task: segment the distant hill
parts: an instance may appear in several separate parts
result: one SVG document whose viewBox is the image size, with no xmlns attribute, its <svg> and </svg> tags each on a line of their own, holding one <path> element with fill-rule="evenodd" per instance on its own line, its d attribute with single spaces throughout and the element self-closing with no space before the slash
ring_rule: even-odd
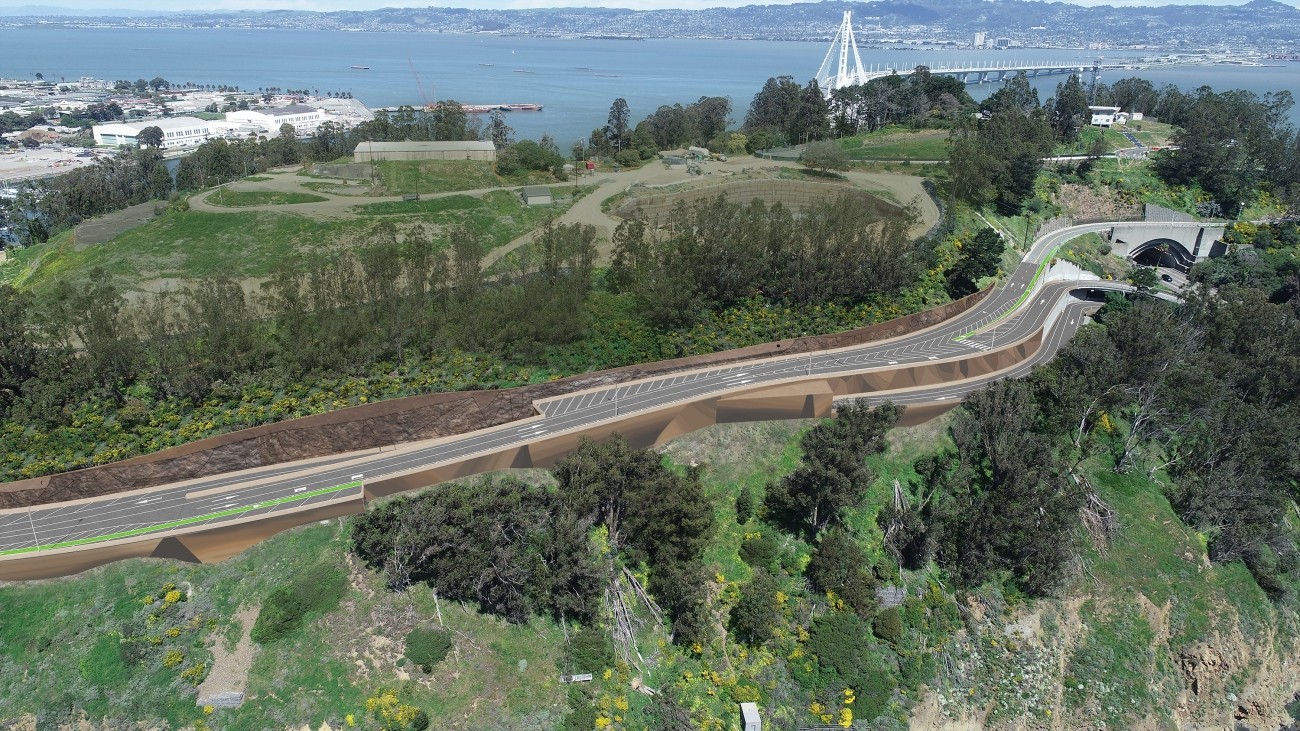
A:
<svg viewBox="0 0 1300 731">
<path fill-rule="evenodd" d="M 294 10 L 157 14 L 133 11 L 96 11 L 93 23 L 112 23 L 114 17 L 165 27 L 228 27 L 338 29 L 379 31 L 490 32 L 512 35 L 749 38 L 796 40 L 828 40 L 838 26 L 843 10 L 853 10 L 860 43 L 901 38 L 967 45 L 975 32 L 987 32 L 989 39 L 1004 37 L 1023 45 L 1139 45 L 1179 49 L 1263 47 L 1269 50 L 1294 50 L 1300 46 L 1300 9 L 1274 0 L 1253 0 L 1243 5 L 1169 5 L 1150 7 L 1085 7 L 1066 3 L 1019 0 L 880 0 L 865 3 L 830 0 L 823 2 L 684 10 L 634 10 L 606 8 L 561 8 L 497 10 L 434 7 L 324 12 Z M 91 17 L 72 10 L 29 6 L 0 11 L 11 17 L 9 23 L 36 22 L 75 25 Z"/>
</svg>

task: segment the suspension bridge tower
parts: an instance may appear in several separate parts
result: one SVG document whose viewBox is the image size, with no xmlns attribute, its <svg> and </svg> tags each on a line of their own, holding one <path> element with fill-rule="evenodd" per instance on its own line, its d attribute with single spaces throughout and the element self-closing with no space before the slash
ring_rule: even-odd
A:
<svg viewBox="0 0 1300 731">
<path fill-rule="evenodd" d="M 852 11 L 844 11 L 842 23 L 835 36 L 824 60 L 815 78 L 822 90 L 828 97 L 834 89 L 866 83 L 868 76 L 862 64 L 851 24 Z M 832 74 L 832 59 L 838 60 Z M 850 53 L 852 57 L 852 65 L 850 66 Z"/>
</svg>

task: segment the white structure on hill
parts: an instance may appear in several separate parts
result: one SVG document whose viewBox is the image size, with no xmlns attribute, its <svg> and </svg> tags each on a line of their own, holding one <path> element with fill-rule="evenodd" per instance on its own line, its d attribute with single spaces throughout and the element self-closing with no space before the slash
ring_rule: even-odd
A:
<svg viewBox="0 0 1300 731">
<path fill-rule="evenodd" d="M 359 163 L 386 160 L 474 160 L 491 162 L 496 160 L 496 149 L 491 141 L 423 141 L 379 142 L 363 141 L 358 144 L 354 151 L 354 161 Z"/>
<path fill-rule="evenodd" d="M 1126 125 L 1130 116 L 1126 113 L 1122 112 L 1120 107 L 1104 106 L 1092 106 L 1088 107 L 1091 117 L 1090 123 L 1092 126 L 1109 127 L 1113 125 Z"/>
<path fill-rule="evenodd" d="M 842 23 L 834 38 L 826 56 L 815 77 L 824 94 L 828 97 L 834 89 L 866 83 L 868 79 L 866 71 L 861 62 L 851 23 L 852 11 L 844 11 Z M 832 58 L 836 56 L 837 47 L 838 53 L 835 74 L 831 73 Z M 849 63 L 850 51 L 853 61 L 851 69 Z"/>
<path fill-rule="evenodd" d="M 141 130 L 150 127 L 159 127 L 163 132 L 163 149 L 171 149 L 198 146 L 210 137 L 208 122 L 192 117 L 172 117 L 162 119 L 142 121 L 108 123 L 94 126 L 91 130 L 97 145 L 114 147 L 125 146 L 138 146 L 137 136 Z"/>
<path fill-rule="evenodd" d="M 317 108 L 305 105 L 291 105 L 291 106 L 262 110 L 246 110 L 226 113 L 226 121 L 255 126 L 264 132 L 274 135 L 279 134 L 280 127 L 286 123 L 292 125 L 296 134 L 305 134 L 315 131 L 326 119 L 324 112 Z"/>
</svg>

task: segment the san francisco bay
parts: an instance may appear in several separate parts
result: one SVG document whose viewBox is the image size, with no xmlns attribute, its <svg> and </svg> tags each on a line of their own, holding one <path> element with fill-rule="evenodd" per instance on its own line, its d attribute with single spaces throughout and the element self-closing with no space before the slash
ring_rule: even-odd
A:
<svg viewBox="0 0 1300 731">
<path fill-rule="evenodd" d="M 617 96 L 627 98 L 635 121 L 664 104 L 687 103 L 704 96 L 730 96 L 735 124 L 741 122 L 751 98 L 768 77 L 789 74 L 802 83 L 814 75 L 828 48 L 824 43 L 706 39 L 621 40 L 395 32 L 383 33 L 296 30 L 0 27 L 0 77 L 27 78 L 40 71 L 48 80 L 92 76 L 109 80 L 163 77 L 174 83 L 230 84 L 247 91 L 270 87 L 326 92 L 348 92 L 370 107 L 423 104 L 425 100 L 448 99 L 480 104 L 530 102 L 546 105 L 541 113 L 520 112 L 507 117 L 520 139 L 550 133 L 563 148 L 604 124 L 610 104 Z M 968 49 L 920 50 L 863 48 L 863 64 L 903 68 L 1020 61 L 1080 64 L 1137 59 L 1139 52 L 1038 49 L 979 51 Z M 1184 66 L 1105 72 L 1103 82 L 1138 75 L 1158 85 L 1174 83 L 1188 91 L 1206 83 L 1217 90 L 1240 88 L 1259 93 L 1287 90 L 1300 95 L 1300 63 L 1277 62 L 1278 66 Z M 1033 80 L 1044 101 L 1064 76 L 1045 76 Z M 995 83 L 968 87 L 977 99 L 998 88 Z M 1292 108 L 1291 118 L 1300 123 L 1300 110 Z"/>
</svg>

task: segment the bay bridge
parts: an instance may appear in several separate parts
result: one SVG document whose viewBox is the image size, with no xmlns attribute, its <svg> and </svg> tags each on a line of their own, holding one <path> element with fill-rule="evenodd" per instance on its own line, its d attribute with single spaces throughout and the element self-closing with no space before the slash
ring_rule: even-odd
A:
<svg viewBox="0 0 1300 731">
<path fill-rule="evenodd" d="M 835 89 L 862 84 L 892 75 L 907 76 L 914 72 L 914 67 L 900 67 L 893 65 L 864 65 L 861 60 L 851 22 L 851 11 L 845 11 L 842 23 L 833 40 L 825 58 L 815 77 L 827 97 Z M 1085 73 L 1098 74 L 1104 70 L 1128 67 L 1117 64 L 1082 64 L 1077 61 L 1062 63 L 1030 61 L 1019 62 L 998 60 L 991 63 L 968 63 L 952 66 L 928 66 L 931 75 L 951 76 L 969 84 L 1003 81 L 1022 71 L 1031 77 L 1058 74 Z"/>
</svg>

